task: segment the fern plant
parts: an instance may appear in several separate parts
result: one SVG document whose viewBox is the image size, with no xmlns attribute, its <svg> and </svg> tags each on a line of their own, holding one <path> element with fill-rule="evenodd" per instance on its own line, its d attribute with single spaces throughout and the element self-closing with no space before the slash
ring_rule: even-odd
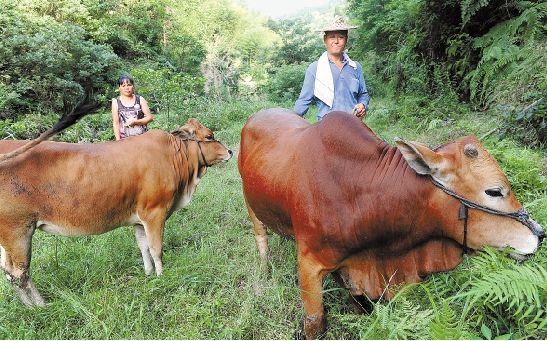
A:
<svg viewBox="0 0 547 341">
<path fill-rule="evenodd" d="M 482 8 L 486 7 L 490 1 L 488 0 L 465 0 L 461 1 L 461 15 L 462 25 L 464 26 L 468 23 L 475 13 L 476 13 Z"/>
<path fill-rule="evenodd" d="M 487 104 L 488 99 L 492 92 L 491 82 L 499 79 L 499 73 L 506 68 L 510 68 L 517 67 L 516 62 L 524 60 L 529 56 L 529 52 L 526 47 L 530 44 L 534 44 L 538 36 L 542 34 L 543 21 L 547 13 L 547 3 L 539 3 L 535 4 L 528 2 L 521 2 L 524 9 L 520 15 L 512 19 L 502 22 L 494 27 L 485 35 L 474 40 L 473 47 L 482 51 L 482 56 L 476 68 L 467 75 L 466 79 L 469 83 L 471 98 L 477 100 L 483 104 Z"/>
<path fill-rule="evenodd" d="M 468 339 L 473 339 L 475 338 L 464 329 L 465 324 L 461 323 L 461 315 L 459 318 L 455 311 L 449 307 L 448 301 L 443 300 L 439 308 L 435 310 L 435 319 L 431 322 L 429 334 L 431 340 L 445 340 Z"/>
<path fill-rule="evenodd" d="M 405 290 L 403 288 L 395 298 L 385 304 L 379 303 L 374 305 L 373 318 L 367 330 L 361 333 L 360 338 L 365 339 L 426 339 L 428 335 L 427 332 L 427 327 L 433 318 L 433 313 L 431 309 L 426 309 L 418 304 L 408 299 L 405 294 Z M 406 286 L 406 290 L 411 286 Z"/>
<path fill-rule="evenodd" d="M 506 257 L 500 257 L 498 252 L 488 248 L 474 258 L 472 264 L 472 277 L 466 282 L 467 290 L 454 296 L 452 300 L 456 302 L 462 300 L 464 305 L 463 314 L 464 318 L 474 319 L 477 326 L 482 324 L 488 320 L 495 325 L 499 333 L 510 333 L 516 325 L 518 330 L 523 331 L 528 335 L 519 335 L 526 338 L 546 338 L 547 314 L 544 307 L 547 289 L 547 271 L 539 264 L 532 263 L 516 264 Z"/>
</svg>

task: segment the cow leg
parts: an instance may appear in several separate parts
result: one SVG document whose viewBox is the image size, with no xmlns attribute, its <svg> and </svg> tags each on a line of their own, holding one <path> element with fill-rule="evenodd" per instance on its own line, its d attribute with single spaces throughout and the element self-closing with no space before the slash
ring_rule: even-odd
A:
<svg viewBox="0 0 547 341">
<path fill-rule="evenodd" d="M 255 234 L 255 238 L 261 261 L 260 266 L 261 271 L 268 273 L 268 248 L 267 231 L 263 224 L 259 221 L 255 214 L 247 203 L 247 208 L 249 216 L 253 225 Z"/>
<path fill-rule="evenodd" d="M 31 255 L 31 244 L 32 232 L 27 236 L 21 236 L 10 244 L 6 243 L 1 248 L 1 258 L 0 265 L 10 283 L 13 287 L 23 304 L 30 307 L 35 306 L 45 306 L 45 302 L 34 285 L 31 279 L 29 270 Z"/>
<path fill-rule="evenodd" d="M 5 269 L 6 268 L 7 258 L 7 254 L 4 248 L 0 245 L 0 267 L 1 269 Z"/>
<path fill-rule="evenodd" d="M 329 272 L 308 253 L 299 249 L 298 254 L 298 269 L 301 294 L 304 306 L 304 333 L 307 339 L 315 339 L 319 337 L 325 332 L 326 326 L 323 303 L 322 285 L 324 279 Z"/>
<path fill-rule="evenodd" d="M 147 213 L 143 220 L 146 237 L 150 254 L 154 262 L 155 271 L 157 276 L 161 275 L 163 269 L 162 262 L 162 253 L 163 235 L 165 223 L 166 215 L 164 211 L 158 210 L 153 210 Z"/>
<path fill-rule="evenodd" d="M 144 266 L 144 270 L 146 275 L 151 275 L 154 269 L 150 252 L 144 227 L 140 224 L 135 224 L 134 229 L 136 240 L 142 256 Z"/>
</svg>

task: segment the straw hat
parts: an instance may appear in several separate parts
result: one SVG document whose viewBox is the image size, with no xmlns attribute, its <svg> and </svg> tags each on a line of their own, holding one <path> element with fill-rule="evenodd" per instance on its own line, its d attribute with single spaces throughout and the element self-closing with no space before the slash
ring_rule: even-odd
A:
<svg viewBox="0 0 547 341">
<path fill-rule="evenodd" d="M 348 31 L 346 30 L 357 28 L 357 26 L 348 26 L 342 17 L 338 15 L 336 15 L 333 20 L 329 23 L 323 28 L 317 31 L 319 32 L 340 31 Z"/>
</svg>

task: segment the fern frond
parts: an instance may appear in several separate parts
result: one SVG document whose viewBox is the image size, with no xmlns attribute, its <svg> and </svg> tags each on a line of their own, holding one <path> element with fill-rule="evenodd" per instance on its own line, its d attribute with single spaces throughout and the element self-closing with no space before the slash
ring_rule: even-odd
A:
<svg viewBox="0 0 547 341">
<path fill-rule="evenodd" d="M 470 93 L 472 99 L 477 99 L 484 104 L 493 92 L 488 88 L 492 88 L 491 84 L 505 78 L 499 74 L 503 72 L 508 73 L 513 69 L 518 68 L 519 62 L 528 58 L 527 46 L 534 43 L 542 35 L 543 22 L 547 14 L 547 3 L 529 4 L 521 1 L 522 12 L 519 16 L 495 25 L 487 34 L 473 40 L 473 47 L 482 51 L 477 67 L 466 76 L 465 81 L 469 82 Z M 470 1 L 462 2 L 462 16 L 463 12 L 463 6 L 467 6 L 468 14 L 474 14 L 473 10 L 481 8 L 483 1 Z"/>
<path fill-rule="evenodd" d="M 433 312 L 429 309 L 424 309 L 419 305 L 407 299 L 403 296 L 399 295 L 386 304 L 378 304 L 374 305 L 373 318 L 371 322 L 371 326 L 364 335 L 361 335 L 362 338 L 378 338 L 378 336 L 388 339 L 425 339 L 427 336 L 427 327 L 433 318 Z"/>
<path fill-rule="evenodd" d="M 482 8 L 487 6 L 490 1 L 488 0 L 463 0 L 460 6 L 461 10 L 462 24 L 464 26 L 468 23 L 472 16 Z"/>
<path fill-rule="evenodd" d="M 431 339 L 448 340 L 467 339 L 468 333 L 464 329 L 459 317 L 456 314 L 449 306 L 447 301 L 443 300 L 440 308 L 435 311 L 434 319 L 430 325 L 429 335 Z"/>
<path fill-rule="evenodd" d="M 462 298 L 466 299 L 466 304 L 467 308 L 464 315 L 473 307 L 483 307 L 488 306 L 495 307 L 502 306 L 517 319 L 522 321 L 531 319 L 530 323 L 545 313 L 542 308 L 547 288 L 547 272 L 543 267 L 532 264 L 525 264 L 521 265 L 511 265 L 507 268 L 503 268 L 496 271 L 484 273 L 483 277 L 474 279 L 470 281 L 470 288 L 467 292 L 459 294 L 454 297 L 455 300 Z"/>
</svg>

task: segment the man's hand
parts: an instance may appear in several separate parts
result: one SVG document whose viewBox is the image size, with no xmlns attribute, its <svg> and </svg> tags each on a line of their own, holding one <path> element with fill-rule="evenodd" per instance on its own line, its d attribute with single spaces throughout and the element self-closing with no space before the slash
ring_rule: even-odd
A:
<svg viewBox="0 0 547 341">
<path fill-rule="evenodd" d="M 364 104 L 360 103 L 359 103 L 357 104 L 356 104 L 353 110 L 353 111 L 358 118 L 362 119 L 365 117 L 366 113 L 365 107 Z"/>
</svg>

